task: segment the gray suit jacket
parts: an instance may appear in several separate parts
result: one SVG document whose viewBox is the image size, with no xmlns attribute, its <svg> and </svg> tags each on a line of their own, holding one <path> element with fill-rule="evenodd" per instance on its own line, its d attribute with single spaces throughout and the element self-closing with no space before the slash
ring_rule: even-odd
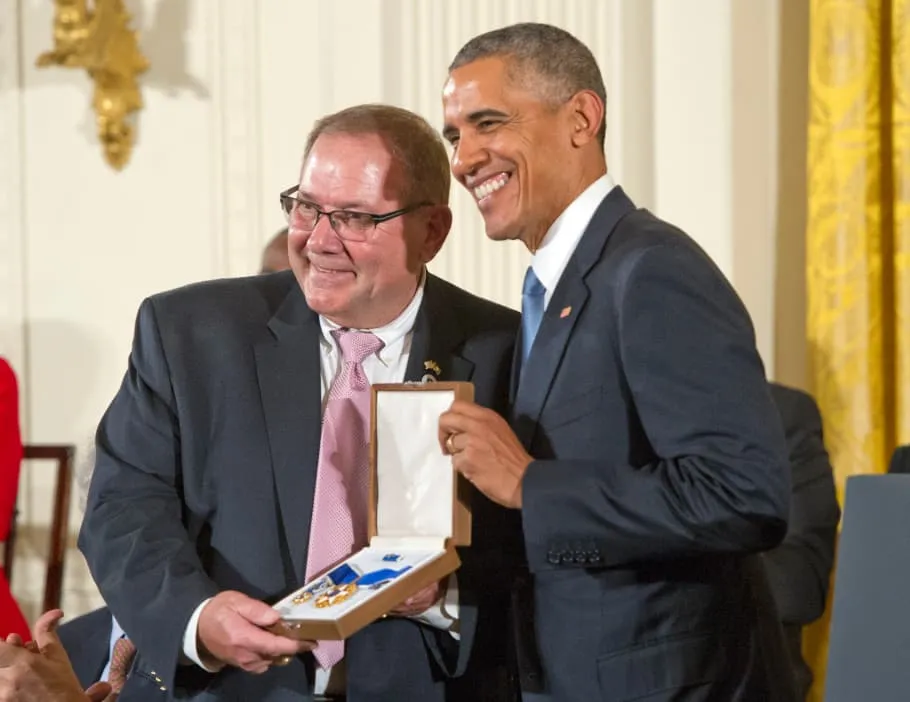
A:
<svg viewBox="0 0 910 702">
<path fill-rule="evenodd" d="M 58 628 L 58 634 L 80 684 L 86 689 L 99 680 L 109 661 L 110 647 L 113 623 L 110 611 L 105 606 L 65 622 Z M 136 654 L 126 682 L 118 697 L 116 702 L 163 702 L 170 698 L 163 681 L 155 670 L 149 668 L 141 655 Z"/>
<path fill-rule="evenodd" d="M 792 689 L 779 623 L 757 552 L 778 545 L 787 527 L 789 472 L 782 428 L 769 394 L 748 314 L 721 273 L 689 237 L 634 205 L 618 187 L 601 202 L 554 292 L 515 393 L 512 423 L 534 459 L 523 481 L 523 522 L 528 561 L 533 578 L 533 615 L 546 693 L 559 702 L 603 701 L 790 702 Z M 531 657 L 525 652 L 522 663 L 526 674 Z"/>
<path fill-rule="evenodd" d="M 97 433 L 97 462 L 79 542 L 103 597 L 119 621 L 179 698 L 287 701 L 309 700 L 313 668 L 311 654 L 257 677 L 232 668 L 212 677 L 197 667 L 179 667 L 184 629 L 198 603 L 226 589 L 272 603 L 303 584 L 321 428 L 319 324 L 290 271 L 267 276 L 209 282 L 154 296 L 141 305 L 127 374 Z M 501 636 L 508 577 L 498 578 L 521 553 L 501 550 L 521 532 L 517 518 L 474 493 L 474 546 L 465 550 L 460 577 L 461 645 L 448 634 L 405 619 L 388 618 L 357 633 L 347 643 L 348 700 L 354 701 L 443 700 L 446 678 L 464 673 L 508 681 Z M 518 320 L 515 312 L 473 296 L 433 276 L 428 276 L 424 301 L 416 322 L 406 380 L 420 380 L 426 359 L 438 362 L 442 380 L 472 380 L 478 403 L 504 410 L 508 394 L 508 373 Z M 473 649 L 499 651 L 495 656 L 471 656 Z"/>
</svg>

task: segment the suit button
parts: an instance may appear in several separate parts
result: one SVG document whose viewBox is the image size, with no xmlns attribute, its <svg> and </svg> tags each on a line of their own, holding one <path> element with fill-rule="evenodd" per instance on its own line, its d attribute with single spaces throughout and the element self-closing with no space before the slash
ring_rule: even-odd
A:
<svg viewBox="0 0 910 702">
<path fill-rule="evenodd" d="M 550 564 L 557 565 L 561 564 L 561 555 L 558 551 L 550 550 L 547 555 L 547 560 Z"/>
</svg>

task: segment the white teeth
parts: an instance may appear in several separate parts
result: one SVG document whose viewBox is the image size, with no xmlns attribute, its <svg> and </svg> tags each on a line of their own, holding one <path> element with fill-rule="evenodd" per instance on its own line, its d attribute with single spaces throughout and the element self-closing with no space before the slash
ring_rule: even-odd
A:
<svg viewBox="0 0 910 702">
<path fill-rule="evenodd" d="M 472 190 L 476 200 L 481 200 L 495 192 L 504 186 L 509 181 L 509 175 L 503 174 L 485 182 Z"/>
</svg>

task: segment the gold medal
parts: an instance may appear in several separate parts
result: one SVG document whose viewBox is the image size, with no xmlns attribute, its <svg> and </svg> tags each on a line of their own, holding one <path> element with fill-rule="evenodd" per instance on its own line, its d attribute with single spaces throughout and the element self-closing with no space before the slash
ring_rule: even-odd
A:
<svg viewBox="0 0 910 702">
<path fill-rule="evenodd" d="M 358 589 L 356 584 L 351 583 L 339 586 L 333 586 L 317 597 L 314 606 L 320 609 L 337 605 L 351 598 Z"/>
<path fill-rule="evenodd" d="M 308 602 L 313 596 L 313 591 L 305 591 L 298 595 L 293 598 L 292 603 L 296 605 L 302 604 Z"/>
</svg>

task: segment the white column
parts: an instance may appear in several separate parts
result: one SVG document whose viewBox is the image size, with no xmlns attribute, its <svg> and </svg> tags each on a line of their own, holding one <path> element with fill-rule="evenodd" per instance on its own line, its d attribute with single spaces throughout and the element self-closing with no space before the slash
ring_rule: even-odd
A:
<svg viewBox="0 0 910 702">
<path fill-rule="evenodd" d="M 769 375 L 773 374 L 774 348 L 773 300 L 775 239 L 774 202 L 777 163 L 776 140 L 778 0 L 759 3 L 731 3 L 726 0 L 704 0 L 682 3 L 671 0 L 654 0 L 654 119 L 656 214 L 680 227 L 696 239 L 735 286 L 751 314 L 756 328 L 758 345 Z"/>
</svg>

